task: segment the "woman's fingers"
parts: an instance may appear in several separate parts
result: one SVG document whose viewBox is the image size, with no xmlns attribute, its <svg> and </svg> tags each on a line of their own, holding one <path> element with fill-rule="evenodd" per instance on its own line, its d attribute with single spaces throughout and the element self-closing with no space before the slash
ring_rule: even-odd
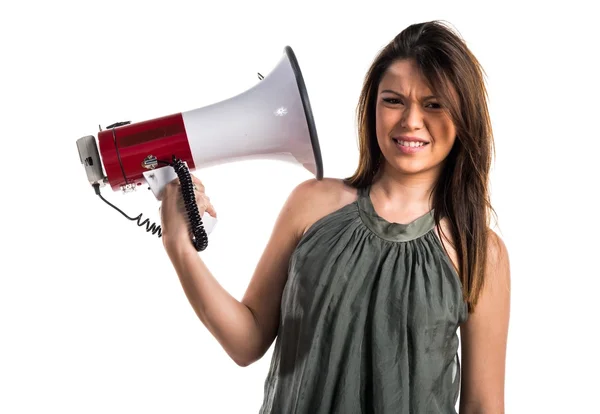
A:
<svg viewBox="0 0 600 414">
<path fill-rule="evenodd" d="M 198 206 L 201 211 L 201 216 L 205 212 L 216 218 L 216 210 L 212 204 L 209 197 L 205 194 L 205 187 L 201 181 L 196 177 L 192 175 L 192 179 L 194 184 L 196 199 Z"/>
</svg>

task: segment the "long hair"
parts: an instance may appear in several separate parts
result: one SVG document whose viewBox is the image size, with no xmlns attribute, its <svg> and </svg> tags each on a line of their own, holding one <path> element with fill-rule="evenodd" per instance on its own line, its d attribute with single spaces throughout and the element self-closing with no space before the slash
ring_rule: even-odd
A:
<svg viewBox="0 0 600 414">
<path fill-rule="evenodd" d="M 450 239 L 457 254 L 457 270 L 463 289 L 463 297 L 472 313 L 483 286 L 490 218 L 494 213 L 489 196 L 489 175 L 494 147 L 492 129 L 487 104 L 487 93 L 484 81 L 484 70 L 460 36 L 441 20 L 410 25 L 380 51 L 366 75 L 357 108 L 358 135 L 360 156 L 359 163 L 354 175 L 345 179 L 346 183 L 358 189 L 371 184 L 379 171 L 382 154 L 377 141 L 375 125 L 375 110 L 378 87 L 382 77 L 391 64 L 401 59 L 412 59 L 429 83 L 434 93 L 448 112 L 456 128 L 456 140 L 442 168 L 441 173 L 432 191 L 432 205 L 437 226 L 442 235 L 440 224 L 442 217 L 447 219 L 451 235 Z M 452 94 L 452 86 L 457 93 Z"/>
</svg>

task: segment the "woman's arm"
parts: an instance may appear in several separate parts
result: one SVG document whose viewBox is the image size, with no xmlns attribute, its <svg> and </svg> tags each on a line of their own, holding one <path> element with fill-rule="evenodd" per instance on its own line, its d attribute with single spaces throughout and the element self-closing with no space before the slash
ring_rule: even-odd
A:
<svg viewBox="0 0 600 414">
<path fill-rule="evenodd" d="M 306 207 L 310 185 L 302 182 L 289 196 L 277 220 L 266 248 L 258 264 L 243 300 L 239 302 L 221 286 L 202 260 L 189 241 L 189 236 L 181 230 L 174 236 L 171 232 L 163 233 L 164 245 L 170 259 L 178 275 L 185 293 L 197 316 L 235 362 L 241 366 L 246 366 L 259 359 L 268 349 L 275 338 L 278 326 L 279 310 L 283 288 L 286 282 L 289 259 L 303 232 Z M 169 219 L 181 229 L 183 225 L 175 220 L 174 208 L 170 207 Z M 194 177 L 194 183 L 203 190 L 201 182 Z M 170 191 L 176 191 L 174 183 Z"/>
<path fill-rule="evenodd" d="M 459 414 L 501 414 L 505 413 L 504 400 L 505 366 L 510 307 L 510 269 L 508 253 L 506 247 L 501 239 L 497 234 L 490 230 L 489 244 L 484 285 L 480 298 L 474 311 L 460 329 L 461 333 L 462 379 Z"/>
</svg>

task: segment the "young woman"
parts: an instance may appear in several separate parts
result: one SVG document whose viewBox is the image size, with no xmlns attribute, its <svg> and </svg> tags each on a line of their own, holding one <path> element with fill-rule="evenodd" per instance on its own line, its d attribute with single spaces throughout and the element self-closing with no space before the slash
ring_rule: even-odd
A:
<svg viewBox="0 0 600 414">
<path fill-rule="evenodd" d="M 505 362 L 510 302 L 509 256 L 502 240 L 490 229 L 491 207 L 487 188 L 493 143 L 482 69 L 461 38 L 443 23 L 435 21 L 408 26 L 379 53 L 367 74 L 358 107 L 360 159 L 355 175 L 344 180 L 330 178 L 306 181 L 293 190 L 279 216 L 269 242 L 241 302 L 234 298 L 219 285 L 190 243 L 185 216 L 177 206 L 179 193 L 176 181 L 166 187 L 161 211 L 163 242 L 187 296 L 199 318 L 236 363 L 244 367 L 261 358 L 277 338 L 260 413 L 310 414 L 329 413 L 453 413 L 460 393 L 460 413 L 504 413 Z M 217 215 L 199 179 L 195 179 L 200 210 Z M 460 364 L 458 356 L 458 328 L 462 339 Z"/>
</svg>

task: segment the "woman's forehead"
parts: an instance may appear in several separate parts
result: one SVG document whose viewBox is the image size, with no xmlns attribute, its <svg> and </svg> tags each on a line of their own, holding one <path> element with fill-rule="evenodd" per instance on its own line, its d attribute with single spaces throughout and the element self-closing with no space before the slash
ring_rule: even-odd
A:
<svg viewBox="0 0 600 414">
<path fill-rule="evenodd" d="M 394 61 L 388 68 L 383 75 L 379 85 L 379 91 L 390 89 L 404 95 L 410 94 L 423 95 L 434 95 L 428 81 L 413 61 L 409 60 Z"/>
<path fill-rule="evenodd" d="M 380 94 L 385 90 L 391 90 L 399 94 L 406 96 L 413 95 L 421 98 L 433 96 L 440 97 L 440 94 L 446 96 L 450 99 L 454 100 L 458 99 L 455 86 L 450 82 L 446 82 L 442 85 L 438 85 L 444 91 L 436 90 L 413 59 L 401 59 L 393 62 L 384 73 L 380 81 L 378 89 Z"/>
</svg>

